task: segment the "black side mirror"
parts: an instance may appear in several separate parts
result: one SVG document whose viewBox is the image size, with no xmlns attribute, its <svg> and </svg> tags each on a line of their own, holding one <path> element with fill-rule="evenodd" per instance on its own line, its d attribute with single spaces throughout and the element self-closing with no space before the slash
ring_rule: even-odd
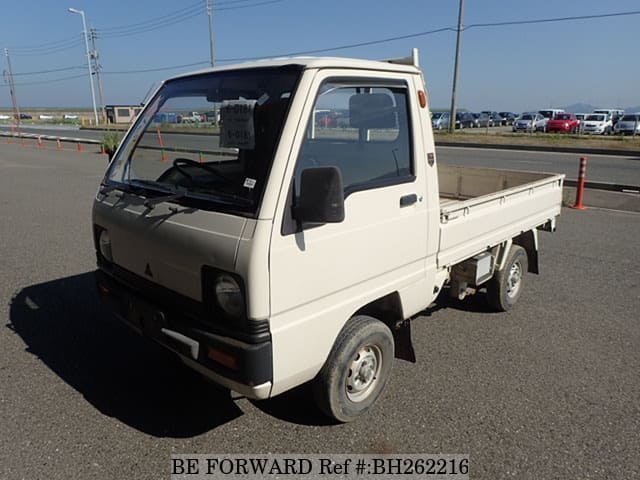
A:
<svg viewBox="0 0 640 480">
<path fill-rule="evenodd" d="M 296 207 L 294 209 L 294 218 L 299 224 L 306 223 L 338 223 L 343 221 L 345 217 L 344 206 L 344 191 L 342 178 L 340 170 L 334 166 L 327 167 L 313 167 L 303 170 L 301 174 L 300 191 Z"/>
</svg>

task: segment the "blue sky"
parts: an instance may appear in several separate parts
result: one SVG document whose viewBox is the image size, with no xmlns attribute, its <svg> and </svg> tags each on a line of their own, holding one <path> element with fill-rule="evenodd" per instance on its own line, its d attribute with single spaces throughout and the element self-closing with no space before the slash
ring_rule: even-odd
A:
<svg viewBox="0 0 640 480">
<path fill-rule="evenodd" d="M 80 15 L 69 13 L 67 7 L 85 10 L 88 26 L 97 30 L 97 47 L 103 67 L 104 99 L 107 104 L 139 103 L 153 85 L 174 74 L 206 67 L 209 60 L 209 34 L 205 0 L 67 0 L 23 0 L 5 3 L 0 19 L 0 48 L 9 50 L 20 107 L 90 107 L 91 99 Z M 473 110 L 491 109 L 521 111 L 584 102 L 603 107 L 628 107 L 640 105 L 640 63 L 638 59 L 640 14 L 585 20 L 491 27 L 472 27 L 464 32 L 458 92 L 458 107 Z M 214 0 L 214 21 L 216 57 L 221 65 L 232 59 L 279 56 L 289 53 L 326 49 L 457 26 L 458 0 L 321 0 Z M 419 48 L 433 108 L 450 106 L 456 34 L 453 30 L 428 35 L 318 54 L 374 59 L 407 56 L 413 46 Z M 465 0 L 465 25 L 640 11 L 638 0 L 597 1 L 593 0 L 539 0 L 533 3 L 509 0 Z M 0 78 L 0 107 L 11 106 L 9 90 Z M 166 67 L 174 68 L 151 72 L 131 72 Z M 2 55 L 2 70 L 8 66 Z"/>
</svg>

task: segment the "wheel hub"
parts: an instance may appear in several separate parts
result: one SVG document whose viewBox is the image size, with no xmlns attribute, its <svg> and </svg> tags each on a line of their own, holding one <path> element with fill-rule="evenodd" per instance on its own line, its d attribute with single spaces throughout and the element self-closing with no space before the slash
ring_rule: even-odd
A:
<svg viewBox="0 0 640 480">
<path fill-rule="evenodd" d="M 515 262 L 511 267 L 508 275 L 507 282 L 507 296 L 511 298 L 517 295 L 521 284 L 522 272 L 521 266 L 519 262 Z"/>
<path fill-rule="evenodd" d="M 346 381 L 346 389 L 347 397 L 353 401 L 361 401 L 369 395 L 377 382 L 378 377 L 381 367 L 381 351 L 377 346 L 369 345 L 363 347 L 357 352 L 352 361 L 349 370 Z"/>
</svg>

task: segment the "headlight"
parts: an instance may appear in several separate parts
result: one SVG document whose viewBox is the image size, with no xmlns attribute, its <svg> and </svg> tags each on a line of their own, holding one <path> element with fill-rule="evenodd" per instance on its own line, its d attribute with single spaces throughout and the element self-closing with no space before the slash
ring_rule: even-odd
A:
<svg viewBox="0 0 640 480">
<path fill-rule="evenodd" d="M 216 300 L 217 303 L 224 312 L 230 316 L 237 318 L 243 317 L 245 313 L 245 304 L 241 287 L 235 279 L 230 274 L 221 274 L 216 278 L 214 287 Z"/>
<path fill-rule="evenodd" d="M 114 261 L 113 260 L 112 255 L 112 251 L 110 237 L 107 230 L 101 230 L 99 237 L 99 249 L 101 254 L 104 258 L 110 262 Z"/>
</svg>

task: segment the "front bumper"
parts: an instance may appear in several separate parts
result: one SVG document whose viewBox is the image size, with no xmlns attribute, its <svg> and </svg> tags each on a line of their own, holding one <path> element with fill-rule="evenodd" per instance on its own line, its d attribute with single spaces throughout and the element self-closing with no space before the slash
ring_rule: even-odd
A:
<svg viewBox="0 0 640 480">
<path fill-rule="evenodd" d="M 183 362 L 219 384 L 250 398 L 262 399 L 270 397 L 273 371 L 272 364 L 272 346 L 270 334 L 244 335 L 240 338 L 223 329 L 209 326 L 204 320 L 204 308 L 197 302 L 182 298 L 175 302 L 175 292 L 163 292 L 162 288 L 130 273 L 125 280 L 100 269 L 95 272 L 98 290 L 101 296 L 110 306 L 116 317 L 139 333 L 152 339 L 168 349 L 178 354 Z"/>
<path fill-rule="evenodd" d="M 559 125 L 548 125 L 547 128 L 547 132 L 551 133 L 558 132 L 563 133 L 567 133 L 571 132 L 572 128 L 571 126 Z"/>
</svg>

